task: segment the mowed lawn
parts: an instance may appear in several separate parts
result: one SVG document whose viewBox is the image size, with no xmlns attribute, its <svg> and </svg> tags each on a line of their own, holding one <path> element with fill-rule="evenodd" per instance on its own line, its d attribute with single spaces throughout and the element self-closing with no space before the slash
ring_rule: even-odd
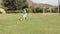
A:
<svg viewBox="0 0 60 34">
<path fill-rule="evenodd" d="M 29 12 L 27 19 L 25 20 L 20 21 L 22 20 L 20 20 L 22 15 L 23 14 L 0 14 L 0 34 L 60 34 L 60 14 L 43 14 L 37 13 L 39 14 L 35 13 L 37 14 L 31 14 L 33 13 L 30 14 Z"/>
</svg>

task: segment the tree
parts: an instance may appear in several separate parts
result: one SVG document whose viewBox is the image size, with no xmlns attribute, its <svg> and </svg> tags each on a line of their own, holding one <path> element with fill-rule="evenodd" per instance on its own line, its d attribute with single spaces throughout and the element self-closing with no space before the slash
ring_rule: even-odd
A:
<svg viewBox="0 0 60 34">
<path fill-rule="evenodd" d="M 59 14 L 60 12 L 60 0 L 58 0 L 59 8 Z"/>
<path fill-rule="evenodd" d="M 27 8 L 27 1 L 25 0 L 15 0 L 14 6 L 15 5 L 17 9 L 20 9 Z"/>
<path fill-rule="evenodd" d="M 4 0 L 3 3 L 4 1 L 4 6 L 7 7 L 12 10 L 18 10 L 23 9 L 28 7 L 27 2 L 26 0 Z"/>
</svg>

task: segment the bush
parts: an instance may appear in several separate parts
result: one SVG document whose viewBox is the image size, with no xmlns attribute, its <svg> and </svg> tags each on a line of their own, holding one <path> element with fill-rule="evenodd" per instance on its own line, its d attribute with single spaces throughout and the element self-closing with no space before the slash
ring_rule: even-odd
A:
<svg viewBox="0 0 60 34">
<path fill-rule="evenodd" d="M 33 13 L 33 9 L 31 8 L 26 8 L 28 14 L 29 13 Z"/>
<path fill-rule="evenodd" d="M 0 8 L 0 13 L 6 13 L 5 9 L 4 8 Z"/>
<path fill-rule="evenodd" d="M 24 11 L 22 10 L 11 10 L 7 11 L 7 13 L 22 13 Z"/>
<path fill-rule="evenodd" d="M 43 9 L 39 7 L 36 8 L 36 13 L 43 13 Z"/>
</svg>

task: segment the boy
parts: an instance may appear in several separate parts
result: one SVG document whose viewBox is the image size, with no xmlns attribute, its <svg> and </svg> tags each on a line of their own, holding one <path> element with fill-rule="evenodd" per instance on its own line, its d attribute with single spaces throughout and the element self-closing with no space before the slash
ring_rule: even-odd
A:
<svg viewBox="0 0 60 34">
<path fill-rule="evenodd" d="M 26 9 L 23 9 L 23 14 L 22 18 L 25 20 L 26 20 L 27 14 Z M 22 20 L 22 19 L 21 18 L 21 20 Z"/>
</svg>

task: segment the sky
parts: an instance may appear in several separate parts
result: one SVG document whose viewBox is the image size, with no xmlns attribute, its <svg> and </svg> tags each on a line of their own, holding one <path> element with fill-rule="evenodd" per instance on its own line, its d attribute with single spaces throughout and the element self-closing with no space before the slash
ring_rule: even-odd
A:
<svg viewBox="0 0 60 34">
<path fill-rule="evenodd" d="M 40 3 L 49 4 L 54 6 L 58 6 L 58 0 L 31 0 L 35 3 Z"/>
</svg>

